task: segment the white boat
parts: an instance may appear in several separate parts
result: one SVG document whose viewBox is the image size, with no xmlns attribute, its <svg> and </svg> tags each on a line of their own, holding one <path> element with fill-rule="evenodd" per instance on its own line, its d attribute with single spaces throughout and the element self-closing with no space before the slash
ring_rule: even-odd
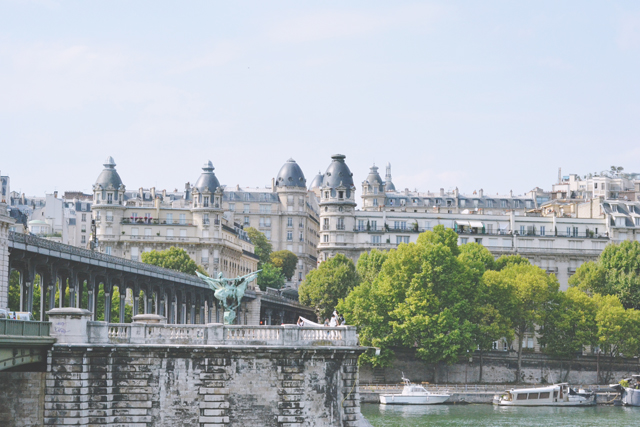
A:
<svg viewBox="0 0 640 427">
<path fill-rule="evenodd" d="M 619 391 L 621 396 L 621 401 L 624 406 L 633 406 L 637 407 L 640 406 L 640 375 L 632 375 L 632 377 L 625 379 L 628 385 L 627 387 L 623 387 L 619 384 L 611 384 L 610 386 L 615 389 Z"/>
<path fill-rule="evenodd" d="M 580 389 L 578 390 L 572 388 L 566 383 L 560 383 L 548 386 L 517 389 L 510 389 L 504 394 L 494 396 L 493 404 L 503 406 L 592 406 L 596 404 L 596 393 Z"/>
<path fill-rule="evenodd" d="M 392 404 L 407 405 L 430 405 L 443 403 L 450 398 L 450 394 L 444 393 L 431 393 L 422 386 L 413 384 L 403 376 L 404 387 L 403 388 L 402 393 L 394 394 L 381 394 L 379 397 L 380 403 L 388 405 Z"/>
</svg>

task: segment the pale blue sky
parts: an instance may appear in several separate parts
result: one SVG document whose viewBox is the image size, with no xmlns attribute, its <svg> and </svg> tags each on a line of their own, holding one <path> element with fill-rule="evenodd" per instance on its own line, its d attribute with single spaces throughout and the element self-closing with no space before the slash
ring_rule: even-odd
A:
<svg viewBox="0 0 640 427">
<path fill-rule="evenodd" d="M 333 153 L 344 153 L 359 188 L 373 162 L 382 167 L 391 161 L 396 187 L 435 191 L 457 187 L 464 193 L 483 188 L 488 193 L 524 192 L 538 185 L 549 190 L 557 175 L 557 168 L 581 174 L 609 169 L 612 164 L 640 173 L 640 2 L 578 1 L 349 1 L 217 1 L 188 2 L 140 1 L 0 1 L 0 172 L 10 176 L 12 189 L 36 196 L 55 190 L 90 190 L 107 156 L 112 155 L 128 189 L 153 186 L 172 190 L 198 178 L 201 165 L 210 158 L 223 185 L 265 186 L 290 156 L 300 163 L 309 182 L 319 170 L 325 170 Z"/>
</svg>

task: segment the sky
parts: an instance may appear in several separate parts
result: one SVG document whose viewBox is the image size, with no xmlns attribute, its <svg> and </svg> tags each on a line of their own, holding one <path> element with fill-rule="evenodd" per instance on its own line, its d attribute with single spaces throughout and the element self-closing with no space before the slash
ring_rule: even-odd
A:
<svg viewBox="0 0 640 427">
<path fill-rule="evenodd" d="M 212 160 L 221 184 L 260 187 L 268 185 L 289 157 L 300 163 L 309 184 L 317 172 L 326 170 L 334 153 L 344 153 L 358 189 L 374 163 L 382 168 L 390 161 L 396 188 L 424 191 L 459 188 L 463 194 L 482 188 L 486 194 L 522 194 L 537 186 L 550 190 L 559 172 L 583 175 L 622 165 L 629 172 L 640 172 L 640 2 L 634 1 L 351 1 L 108 1 L 0 0 L 0 173 L 11 177 L 11 190 L 37 196 L 55 191 L 90 191 L 108 156 L 113 156 L 126 188 L 183 189 L 186 182 L 195 183 L 206 160 Z"/>
</svg>

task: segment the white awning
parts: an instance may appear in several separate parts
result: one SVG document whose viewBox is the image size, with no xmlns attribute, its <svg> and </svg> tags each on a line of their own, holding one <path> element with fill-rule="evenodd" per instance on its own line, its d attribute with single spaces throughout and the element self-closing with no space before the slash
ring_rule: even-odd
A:
<svg viewBox="0 0 640 427">
<path fill-rule="evenodd" d="M 469 226 L 470 224 L 470 222 L 468 221 L 460 220 L 456 220 L 455 223 L 460 226 Z"/>
<path fill-rule="evenodd" d="M 482 222 L 478 221 L 469 221 L 469 223 L 470 227 L 477 228 L 483 228 L 484 226 Z"/>
</svg>

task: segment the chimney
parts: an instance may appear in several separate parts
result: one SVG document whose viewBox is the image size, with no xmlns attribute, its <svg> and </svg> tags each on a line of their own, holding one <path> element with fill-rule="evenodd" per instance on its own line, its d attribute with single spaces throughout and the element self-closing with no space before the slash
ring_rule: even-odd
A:
<svg viewBox="0 0 640 427">
<path fill-rule="evenodd" d="M 155 200 L 156 196 L 156 194 L 155 187 L 151 187 L 150 191 L 152 200 Z"/>
<path fill-rule="evenodd" d="M 483 197 L 483 189 L 481 188 L 478 193 L 479 197 Z"/>
<path fill-rule="evenodd" d="M 162 192 L 162 198 L 165 199 L 166 197 L 166 189 L 163 189 Z"/>
<path fill-rule="evenodd" d="M 444 188 L 440 188 L 440 196 L 444 196 L 445 195 Z"/>
<path fill-rule="evenodd" d="M 510 195 L 511 199 L 513 196 L 513 192 L 514 191 L 510 190 Z"/>
<path fill-rule="evenodd" d="M 184 198 L 185 200 L 189 200 L 190 198 L 190 184 L 188 181 L 186 184 L 185 182 L 185 187 Z M 214 189 L 209 189 L 214 191 L 216 190 Z"/>
<path fill-rule="evenodd" d="M 457 197 L 459 196 L 459 191 L 457 187 L 456 187 L 454 191 L 454 196 Z"/>
<path fill-rule="evenodd" d="M 57 200 L 58 195 L 58 191 L 54 191 L 54 198 L 56 198 Z"/>
</svg>

